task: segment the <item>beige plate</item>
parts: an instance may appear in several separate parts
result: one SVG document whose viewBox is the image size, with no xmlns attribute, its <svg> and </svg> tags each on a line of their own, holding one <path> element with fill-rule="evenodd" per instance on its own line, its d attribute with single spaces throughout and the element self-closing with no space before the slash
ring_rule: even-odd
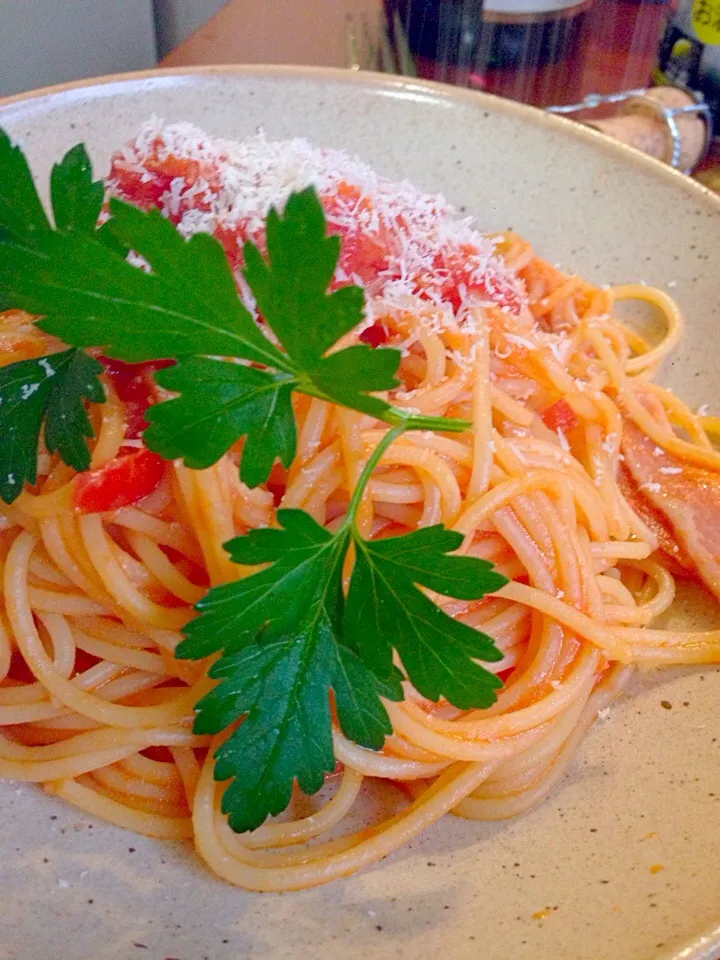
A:
<svg viewBox="0 0 720 960">
<path fill-rule="evenodd" d="M 4 827 L 0 844 L 0 960 L 129 960 L 264 958 L 291 960 L 442 957 L 454 960 L 716 960 L 720 955 L 720 676 L 713 668 L 646 674 L 587 738 L 570 777 L 544 806 L 514 821 L 483 825 L 448 818 L 381 865 L 339 883 L 299 894 L 255 895 L 223 885 L 207 872 L 188 847 L 150 840 L 90 820 L 31 786 L 5 785 L 0 790 Z M 428 84 L 335 72 L 223 68 L 196 72 L 138 75 L 44 92 L 0 105 L 0 124 L 23 143 L 42 182 L 64 149 L 84 139 L 101 172 L 111 154 L 150 114 L 198 123 L 212 133 L 242 138 L 261 125 L 272 138 L 297 135 L 357 153 L 385 175 L 409 178 L 428 190 L 441 191 L 488 229 L 513 228 L 534 241 L 541 254 L 603 283 L 636 279 L 671 287 L 690 319 L 688 335 L 666 372 L 666 381 L 694 405 L 706 402 L 720 415 L 717 364 L 719 314 L 720 203 L 702 188 L 656 163 L 571 123 L 504 101 Z M 675 614 L 687 624 L 700 622 L 697 599 Z"/>
</svg>

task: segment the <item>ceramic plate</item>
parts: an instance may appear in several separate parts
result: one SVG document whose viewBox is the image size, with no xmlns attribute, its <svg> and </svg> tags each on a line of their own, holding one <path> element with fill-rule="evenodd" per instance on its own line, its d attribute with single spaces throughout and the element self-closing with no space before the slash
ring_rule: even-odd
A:
<svg viewBox="0 0 720 960">
<path fill-rule="evenodd" d="M 238 959 L 305 960 L 440 957 L 503 960 L 717 960 L 720 952 L 720 675 L 714 668 L 644 673 L 603 723 L 592 729 L 562 787 L 543 806 L 516 820 L 479 825 L 448 817 L 407 847 L 372 869 L 327 887 L 286 895 L 250 894 L 223 884 L 205 869 L 188 846 L 145 839 L 90 819 L 31 786 L 2 785 L 0 960 Z M 27 148 L 35 173 L 46 183 L 49 167 L 72 143 L 86 141 L 98 171 L 105 171 L 109 156 L 150 115 L 193 121 L 217 136 L 244 137 L 262 126 L 270 137 L 305 136 L 317 143 L 355 152 L 386 176 L 408 178 L 429 191 L 440 191 L 489 230 L 511 227 L 533 241 L 541 255 L 602 284 L 637 279 L 671 289 L 689 318 L 688 334 L 664 373 L 665 382 L 692 404 L 708 403 L 720 415 L 716 352 L 720 344 L 720 203 L 701 187 L 660 165 L 576 125 L 506 101 L 423 83 L 327 71 L 222 68 L 128 76 L 41 92 L 0 105 L 0 123 Z M 702 622 L 702 604 L 690 596 L 678 604 L 673 618 L 686 624 Z"/>
</svg>

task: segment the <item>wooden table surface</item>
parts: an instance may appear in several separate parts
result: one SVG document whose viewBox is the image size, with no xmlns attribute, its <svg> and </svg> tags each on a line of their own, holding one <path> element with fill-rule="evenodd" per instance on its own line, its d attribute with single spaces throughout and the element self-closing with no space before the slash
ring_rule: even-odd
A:
<svg viewBox="0 0 720 960">
<path fill-rule="evenodd" d="M 203 64 L 242 63 L 292 64 L 348 67 L 348 50 L 346 38 L 347 15 L 366 16 L 373 32 L 378 32 L 382 10 L 382 0 L 231 0 L 210 21 L 164 58 L 161 65 L 172 67 Z"/>
</svg>

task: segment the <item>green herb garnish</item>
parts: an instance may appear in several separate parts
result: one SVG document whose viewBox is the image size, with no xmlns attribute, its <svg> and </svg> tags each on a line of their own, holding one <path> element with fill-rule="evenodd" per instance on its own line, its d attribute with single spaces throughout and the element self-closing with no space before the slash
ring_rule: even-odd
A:
<svg viewBox="0 0 720 960">
<path fill-rule="evenodd" d="M 93 433 L 84 400 L 99 404 L 105 400 L 104 390 L 98 378 L 103 369 L 101 364 L 82 351 L 70 349 L 49 356 L 22 361 L 0 368 L 0 497 L 7 503 L 12 503 L 20 493 L 25 483 L 34 484 L 36 480 L 38 445 L 43 425 L 45 443 L 50 453 L 58 452 L 63 461 L 79 472 L 87 470 L 90 464 L 90 456 L 86 441 Z"/>
<path fill-rule="evenodd" d="M 252 829 L 288 805 L 294 779 L 305 792 L 315 792 L 334 766 L 328 692 L 333 690 L 339 725 L 348 737 L 364 747 L 379 749 L 392 727 L 379 697 L 402 699 L 399 676 L 392 659 L 393 646 L 399 651 L 407 676 L 420 693 L 435 700 L 443 696 L 460 707 L 490 706 L 501 683 L 472 658 L 494 661 L 503 658 L 489 637 L 449 617 L 414 585 L 420 582 L 448 596 L 477 599 L 507 582 L 483 560 L 446 555 L 461 544 L 462 536 L 438 526 L 378 541 L 365 541 L 354 524 L 360 497 L 379 458 L 403 428 L 397 427 L 386 435 L 370 457 L 340 529 L 332 535 L 301 510 L 279 510 L 277 519 L 283 528 L 256 531 L 225 544 L 233 561 L 243 564 L 269 563 L 262 571 L 212 590 L 197 605 L 200 616 L 186 627 L 186 639 L 176 650 L 177 657 L 198 659 L 222 650 L 223 654 L 209 670 L 221 683 L 198 703 L 197 731 L 217 734 L 242 715 L 246 718 L 217 751 L 217 779 L 235 778 L 224 794 L 222 808 L 234 830 Z M 342 587 L 343 563 L 352 544 L 357 554 L 346 601 Z"/>
<path fill-rule="evenodd" d="M 157 384 L 176 395 L 149 408 L 146 447 L 197 470 L 212 465 L 243 437 L 239 476 L 252 487 L 266 480 L 276 460 L 288 467 L 296 452 L 296 428 L 290 396 L 296 391 L 368 414 L 391 427 L 368 459 L 340 527 L 332 534 L 302 510 L 278 510 L 278 528 L 256 530 L 225 545 L 234 563 L 264 567 L 239 581 L 211 589 L 199 604 L 176 656 L 195 660 L 219 653 L 208 674 L 219 684 L 197 704 L 196 731 L 206 733 L 230 731 L 216 755 L 215 779 L 229 780 L 222 807 L 235 831 L 251 830 L 288 805 L 294 783 L 309 794 L 319 789 L 333 765 L 332 713 L 346 736 L 367 749 L 379 749 L 392 729 L 382 700 L 401 700 L 404 678 L 429 699 L 445 698 L 459 708 L 489 707 L 501 682 L 478 662 L 502 659 L 491 638 L 447 616 L 426 591 L 467 600 L 479 599 L 507 582 L 484 560 L 454 555 L 462 535 L 438 526 L 380 540 L 364 540 L 355 519 L 373 469 L 392 442 L 407 430 L 463 431 L 466 421 L 410 414 L 377 395 L 395 387 L 400 351 L 337 343 L 363 319 L 363 292 L 352 285 L 328 292 L 340 252 L 340 239 L 327 236 L 324 212 L 313 188 L 291 196 L 282 214 L 272 209 L 266 222 L 267 256 L 246 242 L 244 277 L 272 340 L 239 299 L 234 278 L 220 243 L 204 233 L 185 240 L 161 214 L 111 199 L 108 222 L 96 230 L 102 197 L 83 148 L 75 147 L 53 171 L 51 189 L 55 228 L 47 220 L 22 153 L 4 136 L 0 138 L 0 287 L 3 303 L 41 315 L 39 326 L 71 347 L 50 357 L 13 364 L 0 369 L 0 430 L 14 442 L 0 452 L 0 497 L 11 503 L 24 482 L 34 482 L 37 447 L 44 422 L 45 445 L 78 471 L 88 467 L 87 437 L 91 435 L 84 401 L 102 402 L 101 365 L 81 349 L 93 347 L 126 362 L 172 359 L 175 364 L 154 374 Z M 349 552 L 355 556 L 347 594 L 342 584 Z M 128 250 L 142 258 L 145 269 L 126 260 Z"/>
<path fill-rule="evenodd" d="M 50 453 L 58 452 L 63 461 L 79 472 L 89 469 L 90 457 L 86 441 L 93 433 L 84 402 L 102 403 L 106 396 L 98 378 L 103 366 L 83 351 L 71 349 L 50 356 L 22 361 L 0 368 L 0 498 L 11 504 L 21 492 L 25 483 L 34 484 L 36 480 L 38 443 L 44 426 L 44 440 Z M 44 246 L 55 233 L 40 201 L 26 158 L 0 129 L 0 239 L 9 248 L 30 249 Z M 77 233 L 94 234 L 102 205 L 104 186 L 102 181 L 93 182 L 90 162 L 83 145 L 76 145 L 52 169 L 50 193 L 57 233 Z M 3 307 L 16 307 L 12 275 L 3 271 L 0 275 L 0 299 Z"/>
</svg>

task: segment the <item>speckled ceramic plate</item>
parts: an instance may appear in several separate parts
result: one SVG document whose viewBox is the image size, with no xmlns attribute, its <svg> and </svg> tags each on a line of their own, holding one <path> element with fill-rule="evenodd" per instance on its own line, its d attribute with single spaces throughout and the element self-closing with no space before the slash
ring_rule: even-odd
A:
<svg viewBox="0 0 720 960">
<path fill-rule="evenodd" d="M 572 773 L 548 802 L 519 820 L 477 825 L 449 818 L 375 868 L 325 888 L 285 895 L 253 895 L 219 883 L 196 859 L 190 847 L 141 838 L 88 818 L 30 786 L 1 785 L 2 833 L 0 840 L 0 960 L 161 960 L 172 957 L 182 960 L 309 960 L 440 957 L 456 960 L 718 960 L 720 947 L 720 676 L 715 668 L 645 673 L 584 742 Z M 45 183 L 49 165 L 69 146 L 84 139 L 100 172 L 111 154 L 151 114 L 196 122 L 213 133 L 242 138 L 262 125 L 271 137 L 297 135 L 357 153 L 389 177 L 407 177 L 428 190 L 443 192 L 488 229 L 512 227 L 532 240 L 543 255 L 603 283 L 638 279 L 671 288 L 689 317 L 689 332 L 664 378 L 691 403 L 707 402 L 720 415 L 716 356 L 720 343 L 720 203 L 696 184 L 588 130 L 508 102 L 437 86 L 336 72 L 222 68 L 188 73 L 152 73 L 46 91 L 0 104 L 0 123 L 28 149 L 34 169 Z M 672 618 L 687 624 L 705 622 L 699 597 L 680 601 Z"/>
</svg>

